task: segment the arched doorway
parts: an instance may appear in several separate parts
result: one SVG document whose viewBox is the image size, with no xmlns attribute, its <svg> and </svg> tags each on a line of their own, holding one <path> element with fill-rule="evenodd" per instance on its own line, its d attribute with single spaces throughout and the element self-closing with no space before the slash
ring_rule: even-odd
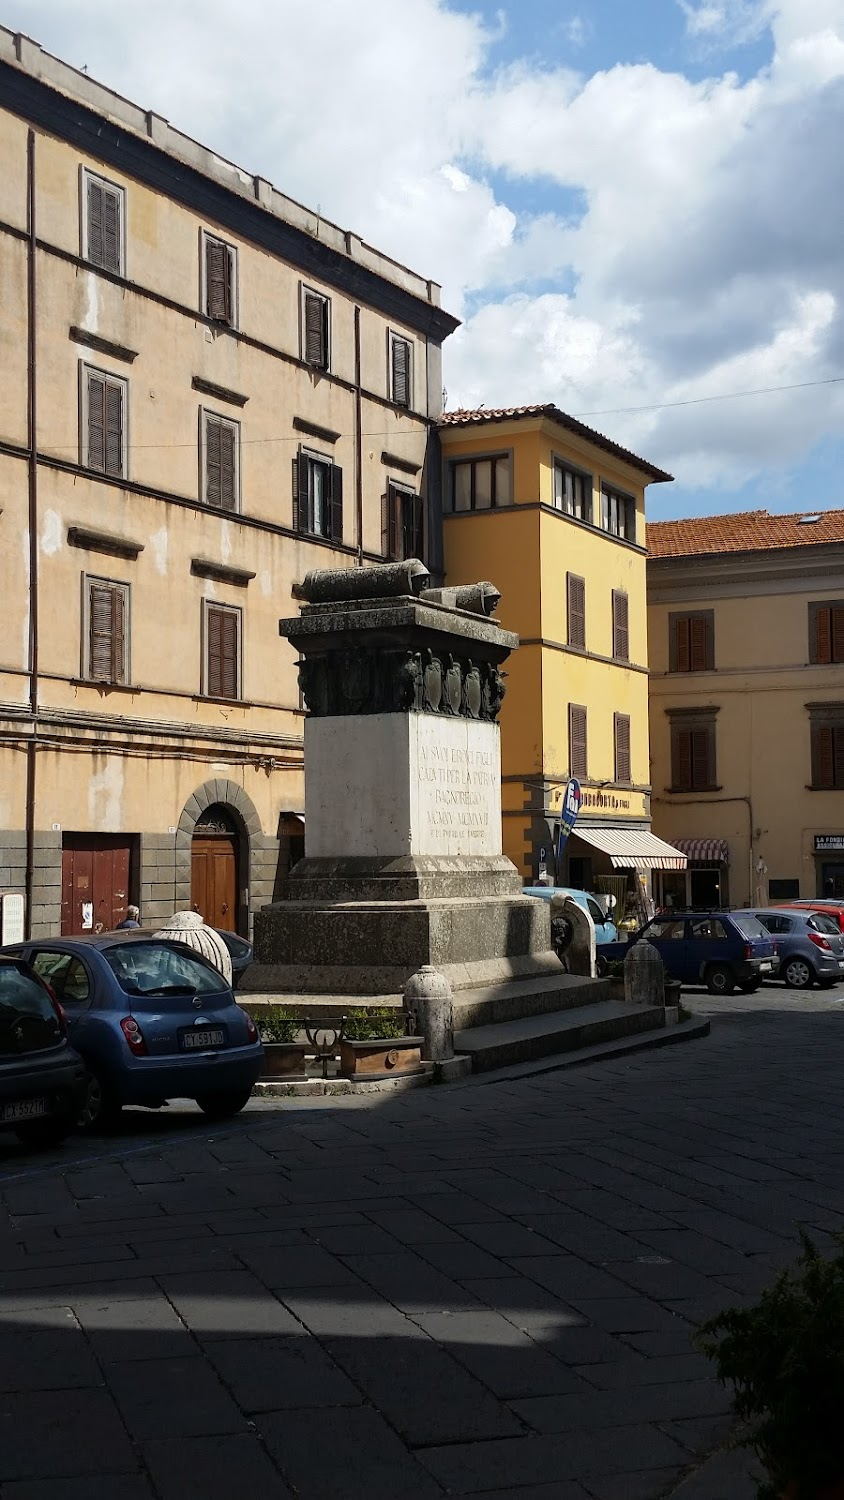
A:
<svg viewBox="0 0 844 1500">
<path fill-rule="evenodd" d="M 240 831 L 229 809 L 223 803 L 212 803 L 197 818 L 191 841 L 191 907 L 200 913 L 207 924 L 219 929 L 236 931 L 238 926 L 239 859 Z"/>
</svg>

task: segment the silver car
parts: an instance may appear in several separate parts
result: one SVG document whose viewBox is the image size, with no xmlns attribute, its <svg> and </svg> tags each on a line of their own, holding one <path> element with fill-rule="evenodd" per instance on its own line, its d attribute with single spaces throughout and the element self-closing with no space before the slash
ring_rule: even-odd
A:
<svg viewBox="0 0 844 1500">
<path fill-rule="evenodd" d="M 777 976 L 789 987 L 808 989 L 815 983 L 825 989 L 844 977 L 844 937 L 836 921 L 826 913 L 785 908 L 754 909 L 753 914 L 768 930 L 776 942 L 778 962 Z"/>
</svg>

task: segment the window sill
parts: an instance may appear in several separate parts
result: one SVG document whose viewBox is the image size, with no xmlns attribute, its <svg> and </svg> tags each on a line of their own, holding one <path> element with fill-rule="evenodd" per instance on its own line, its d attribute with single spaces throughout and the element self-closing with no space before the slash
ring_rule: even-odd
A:
<svg viewBox="0 0 844 1500">
<path fill-rule="evenodd" d="M 143 690 L 139 686 L 123 682 L 116 682 L 105 679 L 85 678 L 70 678 L 70 686 L 92 688 L 100 692 L 121 692 L 129 694 L 136 694 Z"/>
<path fill-rule="evenodd" d="M 840 786 L 832 785 L 806 784 L 805 789 L 811 792 L 829 792 L 844 791 L 844 785 Z"/>
<path fill-rule="evenodd" d="M 197 703 L 208 703 L 217 704 L 245 709 L 253 707 L 252 703 L 241 698 L 234 698 L 220 697 L 208 694 L 201 694 L 193 696 L 193 701 Z"/>
</svg>

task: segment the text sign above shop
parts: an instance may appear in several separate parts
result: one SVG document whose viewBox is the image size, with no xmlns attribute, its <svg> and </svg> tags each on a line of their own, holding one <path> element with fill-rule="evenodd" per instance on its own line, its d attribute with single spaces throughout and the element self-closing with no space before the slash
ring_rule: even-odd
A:
<svg viewBox="0 0 844 1500">
<path fill-rule="evenodd" d="M 839 834 L 826 834 L 814 836 L 814 849 L 815 853 L 833 851 L 844 851 L 844 833 Z"/>
</svg>

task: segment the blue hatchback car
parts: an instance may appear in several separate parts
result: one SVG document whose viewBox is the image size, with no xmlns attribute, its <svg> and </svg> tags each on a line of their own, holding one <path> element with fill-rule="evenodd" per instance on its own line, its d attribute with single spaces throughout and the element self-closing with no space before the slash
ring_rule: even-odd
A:
<svg viewBox="0 0 844 1500">
<path fill-rule="evenodd" d="M 745 993 L 753 993 L 776 970 L 776 948 L 770 934 L 753 915 L 748 913 L 719 911 L 659 914 L 629 939 L 631 944 L 646 938 L 659 952 L 669 976 L 687 984 L 703 983 L 712 995 L 730 995 L 737 986 Z M 615 944 L 609 957 L 623 959 L 630 944 Z"/>
<path fill-rule="evenodd" d="M 66 1013 L 70 1041 L 87 1066 L 87 1095 L 79 1121 L 84 1129 L 105 1125 L 126 1103 L 158 1107 L 172 1098 L 192 1098 L 209 1117 L 222 1120 L 244 1108 L 259 1072 L 263 1051 L 253 1019 L 235 1002 L 233 993 L 218 971 L 197 952 L 176 940 L 154 938 L 128 930 L 83 937 L 35 940 L 3 950 L 24 956 L 53 992 Z"/>
</svg>

